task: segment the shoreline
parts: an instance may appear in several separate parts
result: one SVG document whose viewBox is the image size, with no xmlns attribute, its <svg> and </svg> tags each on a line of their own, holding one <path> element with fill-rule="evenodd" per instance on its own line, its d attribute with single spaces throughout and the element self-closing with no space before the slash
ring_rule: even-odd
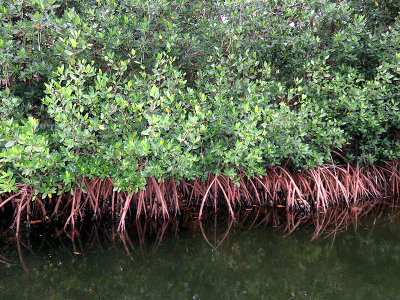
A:
<svg viewBox="0 0 400 300">
<path fill-rule="evenodd" d="M 400 195 L 400 159 L 378 165 L 361 166 L 345 165 L 326 165 L 298 172 L 293 172 L 278 166 L 267 169 L 265 178 L 250 178 L 242 176 L 236 183 L 227 176 L 211 174 L 206 181 L 197 180 L 182 181 L 178 184 L 173 180 L 169 179 L 158 181 L 154 178 L 148 179 L 145 190 L 140 189 L 138 193 L 113 191 L 114 185 L 110 179 L 102 180 L 98 178 L 92 180 L 85 178 L 79 184 L 84 186 L 85 192 L 76 186 L 71 194 L 60 190 L 56 195 L 42 199 L 39 194 L 32 202 L 35 192 L 30 186 L 17 185 L 18 191 L 12 194 L 0 194 L 0 208 L 4 214 L 13 215 L 13 225 L 18 235 L 22 221 L 32 222 L 32 219 L 46 221 L 57 219 L 60 212 L 67 216 L 64 225 L 64 229 L 70 228 L 75 229 L 77 223 L 90 215 L 92 220 L 110 218 L 118 220 L 118 231 L 125 232 L 125 224 L 128 218 L 169 219 L 187 207 L 196 207 L 197 219 L 203 219 L 203 212 L 206 207 L 225 207 L 231 216 L 235 217 L 234 211 L 241 207 L 257 206 L 276 207 L 290 211 L 306 212 L 315 211 L 324 212 L 337 205 L 351 206 L 361 204 L 373 199 L 377 201 Z"/>
</svg>

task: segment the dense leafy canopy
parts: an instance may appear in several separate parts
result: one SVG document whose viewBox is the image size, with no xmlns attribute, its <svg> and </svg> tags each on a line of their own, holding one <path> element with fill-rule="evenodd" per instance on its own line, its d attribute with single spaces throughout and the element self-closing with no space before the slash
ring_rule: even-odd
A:
<svg viewBox="0 0 400 300">
<path fill-rule="evenodd" d="M 267 166 L 284 165 L 296 168 L 308 168 L 328 162 L 338 162 L 343 159 L 358 163 L 370 163 L 398 158 L 400 154 L 400 102 L 400 42 L 399 1 L 320 1 L 312 0 L 290 1 L 262 1 L 114 0 L 100 1 L 16 0 L 0 2 L 0 95 L 2 99 L 0 106 L 0 192 L 12 191 L 17 183 L 32 186 L 43 196 L 74 186 L 84 177 L 111 178 L 119 190 L 138 190 L 148 177 L 182 179 L 205 178 L 211 173 L 224 174 L 236 179 L 240 170 L 249 176 L 263 175 Z"/>
</svg>

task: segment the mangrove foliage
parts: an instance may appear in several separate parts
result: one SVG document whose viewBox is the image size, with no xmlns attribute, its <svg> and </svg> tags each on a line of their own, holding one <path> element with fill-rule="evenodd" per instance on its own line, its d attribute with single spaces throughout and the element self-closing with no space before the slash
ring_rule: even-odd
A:
<svg viewBox="0 0 400 300">
<path fill-rule="evenodd" d="M 400 156 L 400 25 L 398 0 L 381 1 L 251 0 L 202 1 L 174 0 L 83 0 L 79 1 L 39 0 L 0 1 L 0 172 L 0 207 L 13 206 L 17 219 L 39 210 L 44 218 L 50 214 L 57 215 L 60 206 L 69 208 L 68 224 L 72 224 L 88 210 L 96 217 L 105 211 L 118 214 L 122 223 L 131 207 L 135 207 L 138 215 L 167 216 L 181 207 L 182 198 L 200 205 L 215 204 L 219 198 L 232 210 L 238 204 L 275 204 L 308 209 L 315 207 L 324 209 L 331 203 L 342 201 L 348 204 L 359 199 L 398 194 L 400 185 L 400 168 L 397 160 Z"/>
</svg>

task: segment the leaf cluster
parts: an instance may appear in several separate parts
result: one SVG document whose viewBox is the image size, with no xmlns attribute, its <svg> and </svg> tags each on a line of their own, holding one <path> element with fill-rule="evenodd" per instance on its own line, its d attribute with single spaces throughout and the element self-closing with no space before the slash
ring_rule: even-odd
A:
<svg viewBox="0 0 400 300">
<path fill-rule="evenodd" d="M 393 1 L 375 4 L 364 1 L 246 1 L 128 0 L 82 1 L 32 0 L 0 2 L 0 115 L 0 191 L 9 191 L 17 183 L 33 186 L 43 196 L 79 185 L 83 177 L 111 178 L 119 191 L 137 190 L 145 185 L 145 178 L 172 178 L 176 181 L 208 177 L 209 173 L 225 174 L 236 180 L 241 175 L 262 176 L 268 166 L 283 165 L 293 168 L 309 168 L 326 163 L 354 162 L 366 164 L 398 158 L 400 154 L 399 79 L 400 39 L 399 6 Z"/>
</svg>

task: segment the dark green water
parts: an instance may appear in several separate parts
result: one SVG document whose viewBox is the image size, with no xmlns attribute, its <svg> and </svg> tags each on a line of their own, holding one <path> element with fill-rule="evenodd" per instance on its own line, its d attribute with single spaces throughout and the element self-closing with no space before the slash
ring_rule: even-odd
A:
<svg viewBox="0 0 400 300">
<path fill-rule="evenodd" d="M 373 216 L 358 222 L 357 231 L 352 224 L 344 231 L 338 232 L 335 237 L 312 239 L 313 226 L 305 226 L 288 235 L 281 229 L 268 225 L 250 229 L 248 225 L 232 225 L 228 235 L 224 235 L 230 225 L 225 222 L 217 225 L 211 222 L 203 227 L 208 243 L 196 223 L 170 225 L 166 226 L 147 224 L 124 238 L 109 230 L 87 232 L 71 240 L 62 235 L 33 233 L 20 244 L 3 234 L 0 250 L 0 299 L 218 299 L 400 299 L 400 223 L 395 216 L 387 215 L 377 221 Z"/>
</svg>

